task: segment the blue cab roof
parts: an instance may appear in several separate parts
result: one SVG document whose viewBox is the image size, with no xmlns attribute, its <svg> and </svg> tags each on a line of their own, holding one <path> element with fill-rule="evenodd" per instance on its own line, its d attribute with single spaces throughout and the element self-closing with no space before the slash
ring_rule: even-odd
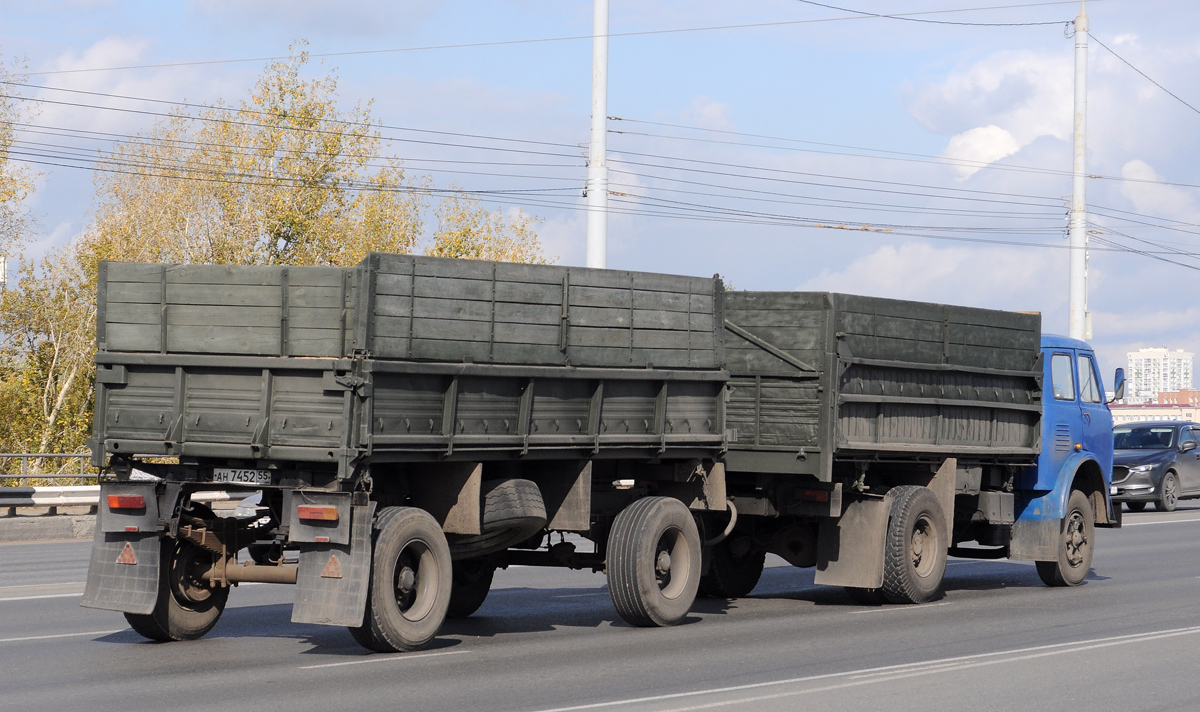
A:
<svg viewBox="0 0 1200 712">
<path fill-rule="evenodd" d="M 1066 348 L 1079 349 L 1091 351 L 1092 347 L 1084 341 L 1054 334 L 1042 334 L 1041 339 L 1041 348 Z"/>
</svg>

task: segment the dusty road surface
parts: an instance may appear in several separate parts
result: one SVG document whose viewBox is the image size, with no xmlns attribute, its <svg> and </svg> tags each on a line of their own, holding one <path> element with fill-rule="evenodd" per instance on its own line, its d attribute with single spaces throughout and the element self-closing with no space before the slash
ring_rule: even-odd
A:
<svg viewBox="0 0 1200 712">
<path fill-rule="evenodd" d="M 670 629 L 632 629 L 616 617 L 600 574 L 528 568 L 498 572 L 493 592 L 476 616 L 447 624 L 431 648 L 416 654 L 369 655 L 342 629 L 290 623 L 291 587 L 245 584 L 233 592 L 223 618 L 208 638 L 189 643 L 151 644 L 131 631 L 120 614 L 79 608 L 90 543 L 62 542 L 0 545 L 0 710 L 182 710 L 520 710 L 664 711 L 669 710 L 1019 710 L 1042 709 L 1130 710 L 1200 709 L 1200 507 L 1189 502 L 1174 514 L 1127 514 L 1125 530 L 1100 530 L 1092 576 L 1078 589 L 1050 589 L 1041 584 L 1031 564 L 950 559 L 943 598 L 923 606 L 860 606 L 838 589 L 813 586 L 811 570 L 795 570 L 776 558 L 751 596 L 735 600 L 699 600 L 686 624 Z"/>
</svg>

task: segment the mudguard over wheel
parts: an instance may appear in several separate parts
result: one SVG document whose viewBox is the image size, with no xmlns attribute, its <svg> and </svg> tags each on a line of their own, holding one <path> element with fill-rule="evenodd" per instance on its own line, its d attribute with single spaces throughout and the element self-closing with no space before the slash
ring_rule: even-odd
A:
<svg viewBox="0 0 1200 712">
<path fill-rule="evenodd" d="M 183 541 L 163 538 L 159 592 L 154 611 L 149 614 L 123 614 L 134 631 L 147 638 L 158 641 L 177 641 L 198 639 L 209 632 L 218 622 L 227 601 L 229 588 L 225 587 L 212 588 L 200 576 L 212 566 L 213 553 Z"/>
<path fill-rule="evenodd" d="M 387 507 L 377 516 L 374 523 L 372 563 L 363 625 L 350 631 L 361 645 L 378 652 L 396 652 L 417 650 L 428 644 L 438 632 L 446 616 L 451 596 L 452 568 L 449 549 L 440 526 L 432 516 L 423 510 L 409 507 Z"/>
<path fill-rule="evenodd" d="M 630 504 L 615 519 L 607 545 L 607 572 L 611 598 L 619 615 L 630 624 L 644 627 L 673 625 L 682 621 L 689 611 L 696 596 L 700 580 L 701 544 L 697 526 L 688 508 L 677 499 L 664 497 L 647 497 Z"/>
<path fill-rule="evenodd" d="M 939 592 L 946 567 L 949 536 L 945 518 L 937 498 L 928 488 L 919 486 L 898 486 L 889 491 L 891 502 L 885 547 L 884 576 L 881 591 L 888 601 L 895 603 L 924 603 L 934 598 Z"/>
<path fill-rule="evenodd" d="M 699 595 L 711 597 L 736 598 L 749 594 L 757 584 L 763 572 L 765 561 L 765 551 L 755 548 L 749 538 L 741 537 L 722 541 L 711 548 L 708 572 L 700 578 Z"/>
<path fill-rule="evenodd" d="M 481 535 L 455 536 L 449 544 L 452 557 L 456 560 L 473 558 L 504 550 L 530 537 L 546 526 L 547 518 L 544 502 L 538 485 L 530 480 L 518 479 L 493 480 L 482 483 Z"/>
<path fill-rule="evenodd" d="M 1094 550 L 1094 514 L 1087 496 L 1079 490 L 1073 490 L 1068 500 L 1067 510 L 1061 524 L 1059 540 L 1057 545 L 1058 557 L 1056 561 L 1037 561 L 1036 566 L 1039 576 L 1047 586 L 1075 586 L 1083 582 L 1089 572 Z"/>
<path fill-rule="evenodd" d="M 463 618 L 472 615 L 484 602 L 490 590 L 496 566 L 490 561 L 475 559 L 453 561 L 453 579 L 450 602 L 447 614 L 448 618 Z"/>
</svg>

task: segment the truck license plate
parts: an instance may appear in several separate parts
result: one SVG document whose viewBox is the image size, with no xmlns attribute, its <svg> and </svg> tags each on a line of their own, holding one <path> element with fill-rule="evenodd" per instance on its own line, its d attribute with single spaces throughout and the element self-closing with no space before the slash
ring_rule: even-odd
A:
<svg viewBox="0 0 1200 712">
<path fill-rule="evenodd" d="M 246 469 L 214 468 L 212 482 L 239 483 L 259 485 L 271 485 L 271 474 L 269 470 L 259 469 Z"/>
</svg>

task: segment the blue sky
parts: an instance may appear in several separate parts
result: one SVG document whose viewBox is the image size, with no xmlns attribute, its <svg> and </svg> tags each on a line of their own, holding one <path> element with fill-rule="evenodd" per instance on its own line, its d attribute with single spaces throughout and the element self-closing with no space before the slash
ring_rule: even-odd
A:
<svg viewBox="0 0 1200 712">
<path fill-rule="evenodd" d="M 611 31 L 616 34 L 755 24 L 759 27 L 612 37 L 609 113 L 627 120 L 610 123 L 609 150 L 615 188 L 627 195 L 610 221 L 610 267 L 695 274 L 723 274 L 741 289 L 822 289 L 1044 313 L 1046 331 L 1066 330 L 1065 198 L 1069 195 L 1073 43 L 1062 26 L 966 27 L 881 19 L 846 19 L 848 14 L 791 0 L 611 2 Z M 192 2 L 0 2 L 0 54 L 24 57 L 37 85 L 163 100 L 234 101 L 246 95 L 263 61 L 44 75 L 62 70 L 285 55 L 300 38 L 314 54 L 590 35 L 591 3 L 586 0 L 431 0 L 359 2 L 197 0 Z M 558 192 L 502 203 L 545 218 L 541 233 L 549 252 L 567 264 L 582 264 L 585 234 L 581 197 L 589 119 L 591 42 L 587 39 L 343 56 L 323 60 L 338 71 L 344 104 L 373 98 L 375 115 L 388 126 L 550 142 L 552 157 L 396 141 L 389 148 L 415 173 L 473 190 L 561 188 Z M 1118 245 L 1091 257 L 1091 296 L 1096 344 L 1108 373 L 1130 348 L 1158 345 L 1200 351 L 1196 281 L 1200 249 L 1199 177 L 1200 117 L 1093 44 L 1089 82 L 1089 166 L 1095 237 Z M 1178 0 L 1094 0 L 1087 5 L 1094 36 L 1194 106 L 1200 106 L 1200 4 Z M 39 224 L 33 254 L 65 243 L 86 227 L 92 196 L 90 171 L 39 166 L 42 176 L 30 207 Z M 913 13 L 1027 4 L 1031 6 L 916 16 L 960 22 L 1067 22 L 1079 6 L 1016 0 L 836 0 L 830 4 L 877 13 Z M 152 116 L 44 104 L 34 123 L 128 134 L 148 129 Z M 810 227 L 811 223 L 894 226 L 890 233 Z M 525 164 L 473 169 L 429 160 L 483 160 Z M 93 97 L 87 102 L 129 109 L 153 108 L 144 102 Z M 1130 253 L 1129 247 L 1161 253 L 1181 266 Z M 36 96 L 77 101 L 79 96 L 45 89 Z M 480 139 L 472 146 L 533 146 Z M 422 136 L 396 128 L 383 133 L 401 139 Z M 672 217 L 685 206 L 694 219 Z"/>
</svg>

